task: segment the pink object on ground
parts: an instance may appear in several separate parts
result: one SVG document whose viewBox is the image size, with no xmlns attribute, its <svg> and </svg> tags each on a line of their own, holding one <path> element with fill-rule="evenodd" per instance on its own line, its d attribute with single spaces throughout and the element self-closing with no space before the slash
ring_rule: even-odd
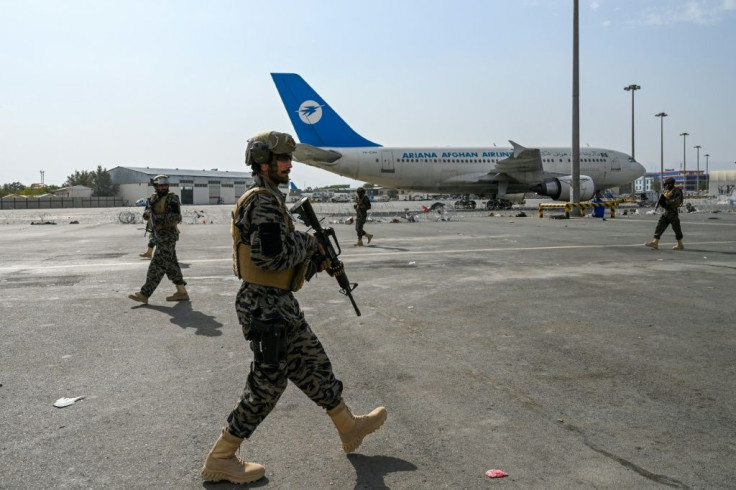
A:
<svg viewBox="0 0 736 490">
<path fill-rule="evenodd" d="M 501 470 L 497 469 L 490 469 L 492 470 L 488 470 L 485 474 L 486 477 L 491 478 L 499 478 L 508 476 L 509 475 L 505 472 Z"/>
</svg>

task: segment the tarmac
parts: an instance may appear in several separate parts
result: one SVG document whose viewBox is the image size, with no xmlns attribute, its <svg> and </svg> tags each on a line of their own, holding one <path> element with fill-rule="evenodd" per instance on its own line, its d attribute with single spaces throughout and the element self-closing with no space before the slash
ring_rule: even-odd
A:
<svg viewBox="0 0 736 490">
<path fill-rule="evenodd" d="M 642 245 L 652 236 L 658 216 L 617 212 L 617 218 L 539 219 L 535 210 L 496 212 L 419 213 L 418 223 L 401 218 L 401 209 L 428 203 L 388 206 L 365 226 L 375 237 L 369 247 L 353 247 L 355 229 L 343 221 L 348 208 L 318 208 L 339 238 L 347 276 L 359 285 L 353 294 L 362 314 L 358 318 L 334 279 L 322 273 L 296 294 L 307 318 L 330 355 L 336 375 L 345 384 L 344 398 L 357 414 L 384 404 L 389 418 L 354 454 L 345 455 L 329 417 L 293 385 L 241 450 L 241 458 L 266 465 L 266 477 L 247 488 L 423 489 L 428 488 L 618 489 L 623 488 L 735 488 L 736 471 L 736 345 L 733 290 L 736 277 L 736 212 L 706 212 L 681 215 L 685 250 L 673 252 L 674 236 L 668 228 L 657 251 Z M 175 287 L 165 278 L 146 306 L 126 298 L 143 284 L 149 262 L 138 257 L 146 245 L 138 208 L 0 212 L 0 488 L 226 489 L 235 485 L 200 481 L 201 464 L 241 393 L 252 357 L 235 317 L 234 300 L 240 282 L 232 275 L 228 206 L 187 207 L 178 252 L 191 302 L 165 302 Z M 62 409 L 52 406 L 60 397 L 85 397 Z M 507 472 L 506 478 L 488 479 L 484 473 L 493 468 Z M 121 224 L 129 212 L 136 223 Z"/>
</svg>

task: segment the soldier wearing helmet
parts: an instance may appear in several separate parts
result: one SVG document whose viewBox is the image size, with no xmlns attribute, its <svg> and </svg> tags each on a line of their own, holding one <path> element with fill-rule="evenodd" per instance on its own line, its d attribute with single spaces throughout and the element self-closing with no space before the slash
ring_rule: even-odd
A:
<svg viewBox="0 0 736 490">
<path fill-rule="evenodd" d="M 355 225 L 358 240 L 353 246 L 363 246 L 364 244 L 362 238 L 365 236 L 369 245 L 374 235 L 364 231 L 364 225 L 367 219 L 367 212 L 371 207 L 371 203 L 369 198 L 366 194 L 365 188 L 359 187 L 357 191 L 356 201 L 354 205 L 356 212 L 356 227 Z"/>
<path fill-rule="evenodd" d="M 182 221 L 179 196 L 169 192 L 169 178 L 165 175 L 156 175 L 151 182 L 156 192 L 148 198 L 145 214 L 149 220 L 153 240 L 152 244 L 155 248 L 148 270 L 145 283 L 139 291 L 129 295 L 130 299 L 147 304 L 149 299 L 165 275 L 176 285 L 176 291 L 173 295 L 166 297 L 166 301 L 176 301 L 189 300 L 181 270 L 176 253 L 176 245 L 179 235 L 178 224 Z"/>
<path fill-rule="evenodd" d="M 682 242 L 683 234 L 681 228 L 678 209 L 683 203 L 683 191 L 677 186 L 674 177 L 668 177 L 664 182 L 664 191 L 661 195 L 658 201 L 658 206 L 663 208 L 664 212 L 660 217 L 656 227 L 653 239 L 645 244 L 645 245 L 654 249 L 658 249 L 659 240 L 667 227 L 671 225 L 675 234 L 676 244 L 672 249 L 679 250 L 685 249 Z"/>
<path fill-rule="evenodd" d="M 201 473 L 205 481 L 225 480 L 235 483 L 249 483 L 264 477 L 265 469 L 262 465 L 243 461 L 236 454 L 243 440 L 248 438 L 273 409 L 290 381 L 327 412 L 338 430 L 344 451 L 352 452 L 360 445 L 364 437 L 380 427 L 386 418 L 386 410 L 381 406 L 365 416 L 354 417 L 342 398 L 343 384 L 333 373 L 331 362 L 319 340 L 308 324 L 293 293 L 302 287 L 307 273 L 323 271 L 329 263 L 321 246 L 313 235 L 296 229 L 285 205 L 285 197 L 278 188 L 279 184 L 288 182 L 296 144 L 289 134 L 267 130 L 248 140 L 244 161 L 253 171 L 255 185 L 240 197 L 232 212 L 231 231 L 233 239 L 233 271 L 242 281 L 236 297 L 236 312 L 245 337 L 253 353 L 253 359 L 242 396 L 227 419 L 227 423 L 205 460 Z"/>
</svg>

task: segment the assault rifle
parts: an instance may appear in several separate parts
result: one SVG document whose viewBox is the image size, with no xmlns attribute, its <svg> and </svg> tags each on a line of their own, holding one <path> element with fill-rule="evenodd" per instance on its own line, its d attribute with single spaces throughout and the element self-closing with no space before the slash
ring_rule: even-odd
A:
<svg viewBox="0 0 736 490">
<path fill-rule="evenodd" d="M 665 198 L 664 193 L 661 193 L 656 204 L 654 211 L 655 214 L 657 210 L 660 206 L 662 206 L 664 207 L 665 202 Z"/>
<path fill-rule="evenodd" d="M 153 209 L 151 205 L 150 198 L 146 198 L 146 203 L 145 212 L 148 213 L 149 217 L 147 221 L 146 228 L 144 232 L 144 237 L 149 230 L 150 230 L 153 236 L 157 238 L 157 234 L 155 224 L 155 218 Z"/>
<path fill-rule="evenodd" d="M 318 242 L 323 248 L 330 263 L 328 270 L 329 274 L 336 278 L 340 287 L 340 292 L 349 298 L 358 317 L 362 315 L 352 295 L 352 291 L 357 287 L 357 283 L 350 283 L 344 269 L 344 264 L 337 258 L 342 253 L 333 228 L 322 228 L 322 227 L 312 207 L 308 197 L 304 197 L 299 201 L 290 209 L 290 213 L 295 214 L 309 227 L 313 229 L 316 238 Z"/>
</svg>

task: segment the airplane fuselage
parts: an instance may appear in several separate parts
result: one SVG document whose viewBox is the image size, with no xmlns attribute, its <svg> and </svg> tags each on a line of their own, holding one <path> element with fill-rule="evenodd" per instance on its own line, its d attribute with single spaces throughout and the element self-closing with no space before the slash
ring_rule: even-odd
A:
<svg viewBox="0 0 736 490">
<path fill-rule="evenodd" d="M 380 185 L 418 191 L 452 193 L 498 194 L 500 182 L 505 193 L 521 193 L 531 191 L 529 181 L 513 181 L 502 175 L 494 176 L 497 162 L 513 156 L 514 148 L 506 147 L 445 148 L 365 147 L 361 148 L 333 148 L 343 156 L 332 163 L 318 162 L 303 162 L 347 177 Z M 630 183 L 641 175 L 643 167 L 625 154 L 617 151 L 598 148 L 585 148 L 580 150 L 580 174 L 592 178 L 597 190 Z M 544 179 L 568 175 L 572 173 L 572 153 L 570 148 L 539 148 L 543 170 L 537 173 L 537 178 Z"/>
</svg>

